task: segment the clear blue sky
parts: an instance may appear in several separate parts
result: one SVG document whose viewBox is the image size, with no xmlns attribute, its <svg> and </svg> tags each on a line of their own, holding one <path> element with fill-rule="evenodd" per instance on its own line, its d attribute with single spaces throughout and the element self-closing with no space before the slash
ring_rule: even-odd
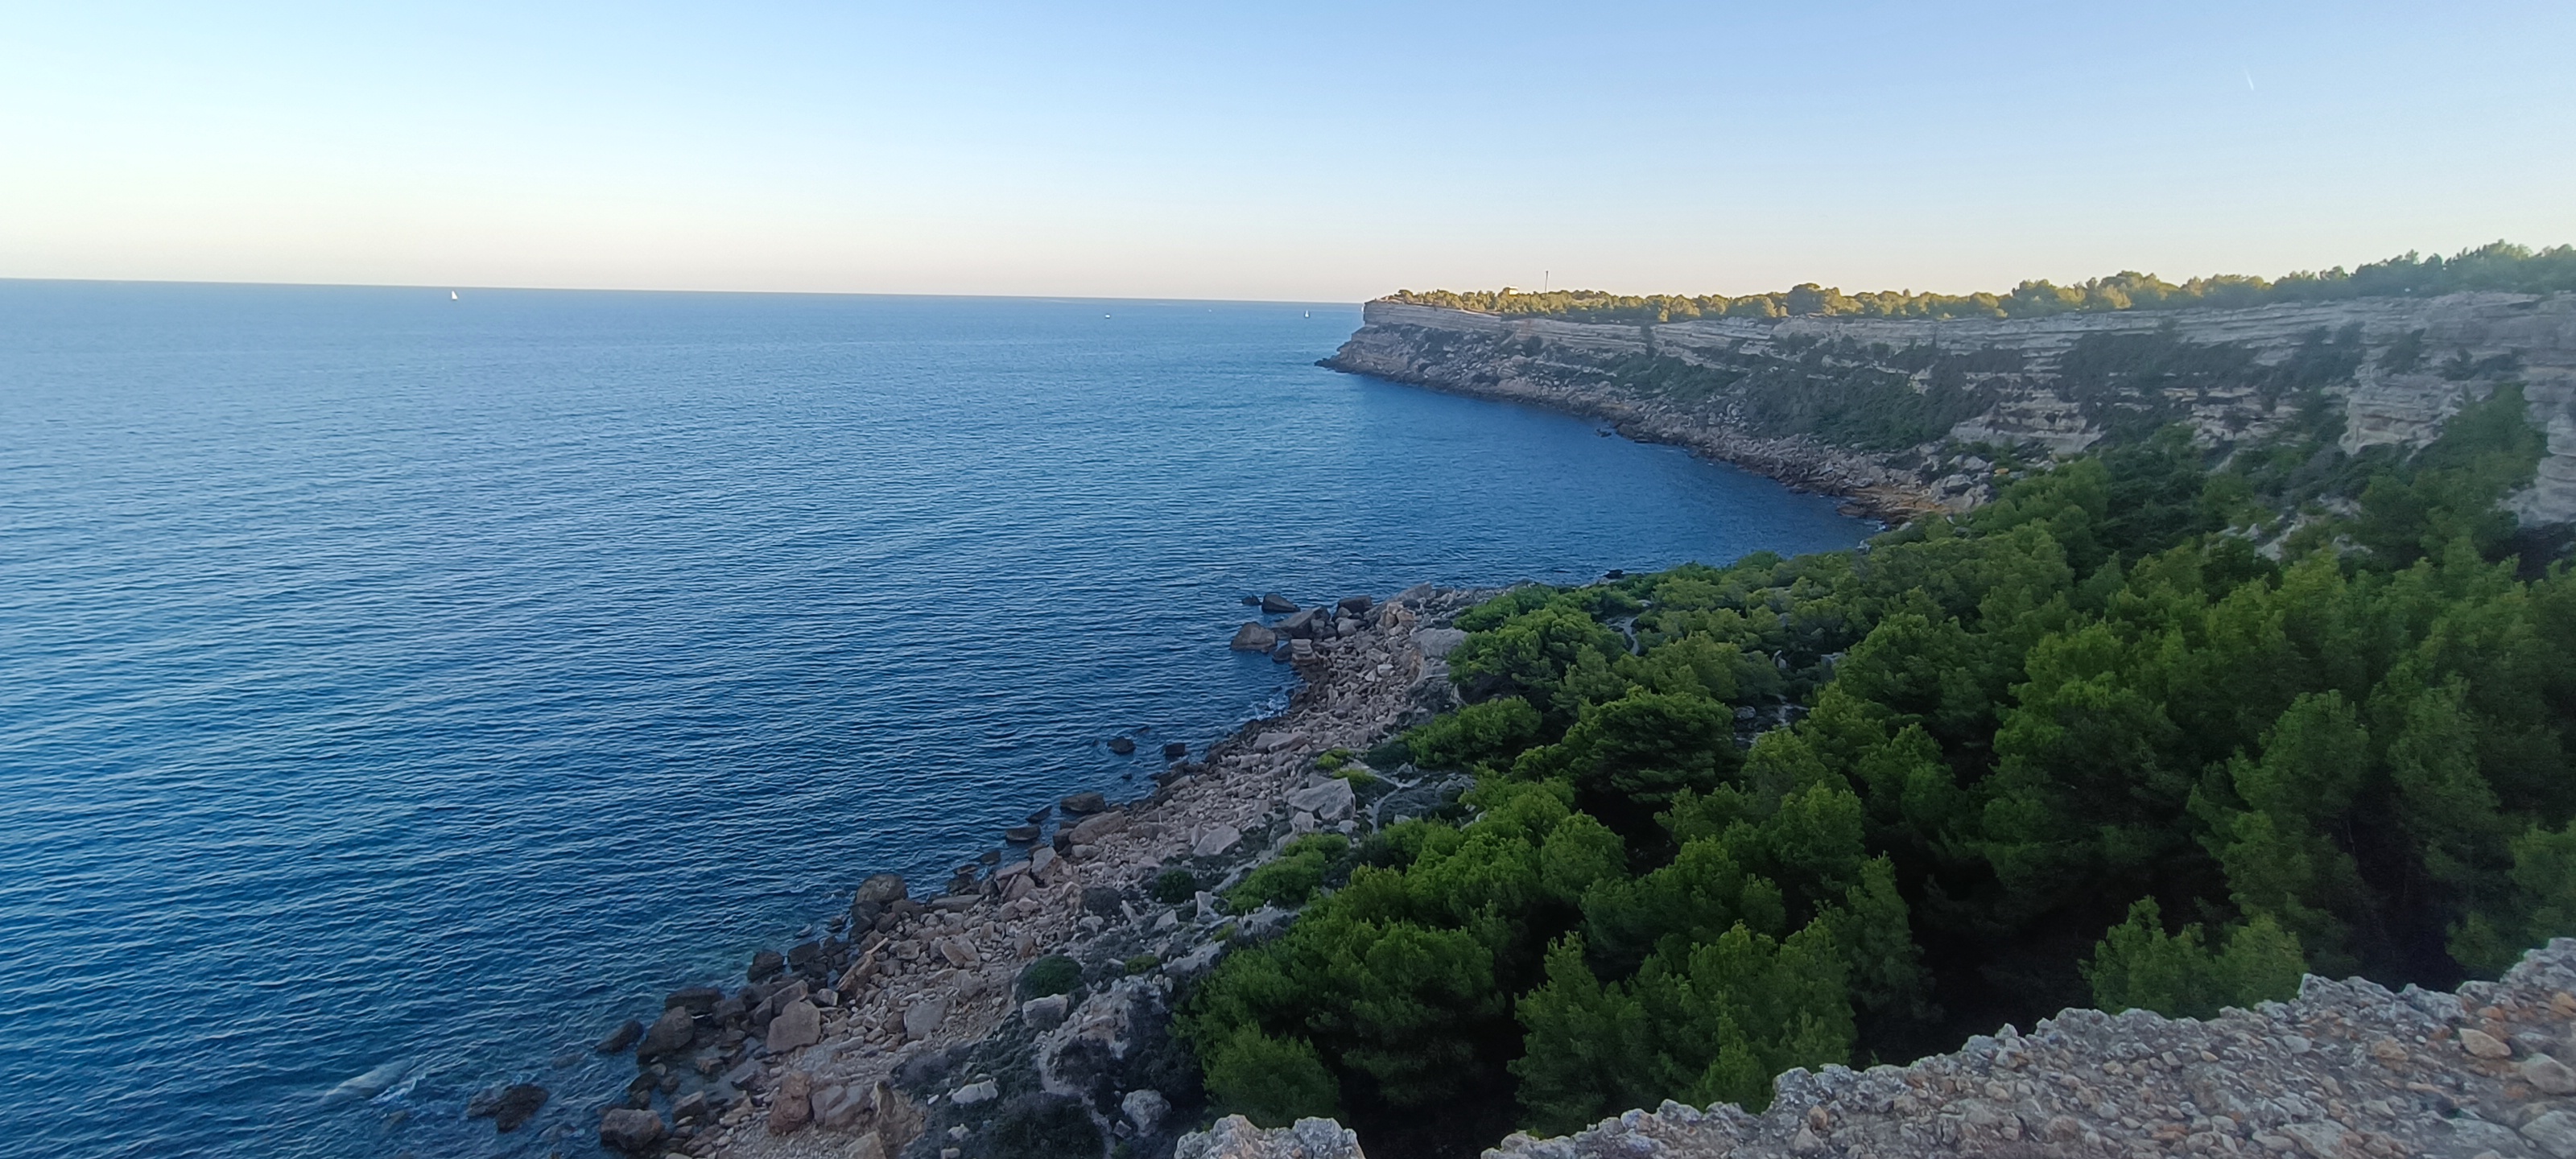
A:
<svg viewBox="0 0 2576 1159">
<path fill-rule="evenodd" d="M 1813 279 L 1849 288 L 1974 289 L 2115 271 L 2276 273 L 2507 238 L 2535 245 L 2576 241 L 2576 3 L 2212 4 L 1569 5 L 1221 4 L 1164 5 L 15 3 L 0 24 L 0 276 L 1357 300 L 1400 287 L 1590 286 L 1630 291 L 1747 292 Z"/>
</svg>

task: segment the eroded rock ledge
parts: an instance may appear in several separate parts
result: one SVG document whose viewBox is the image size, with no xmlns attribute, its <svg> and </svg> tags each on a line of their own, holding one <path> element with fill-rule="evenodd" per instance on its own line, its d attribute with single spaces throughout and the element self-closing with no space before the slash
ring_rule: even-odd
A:
<svg viewBox="0 0 2576 1159">
<path fill-rule="evenodd" d="M 1703 1111 L 1671 1102 L 1654 1111 L 1635 1110 L 1570 1137 L 1541 1140 L 1517 1134 L 1484 1153 L 1487 1159 L 1809 1159 L 1869 1156 L 2305 1156 L 2311 1159 L 2529 1159 L 2576 1156 L 2576 941 L 2562 938 L 2531 952 L 2499 982 L 2470 982 L 2454 994 L 2308 976 L 2298 998 L 2204 1021 L 2071 1009 L 2023 1034 L 2011 1027 L 1910 1066 L 1790 1072 L 1777 1080 L 1772 1108 L 1757 1117 L 1725 1103 Z M 1198 1159 L 1239 1159 L 1304 1153 L 1289 1148 L 1329 1136 L 1310 1124 L 1269 1132 L 1230 1122 L 1183 1140 L 1178 1153 Z"/>
</svg>

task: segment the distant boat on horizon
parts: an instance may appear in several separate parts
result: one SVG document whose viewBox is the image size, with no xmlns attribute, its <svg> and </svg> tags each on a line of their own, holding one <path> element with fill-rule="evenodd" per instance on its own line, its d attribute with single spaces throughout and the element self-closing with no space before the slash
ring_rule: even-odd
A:
<svg viewBox="0 0 2576 1159">
<path fill-rule="evenodd" d="M 458 295 L 456 291 L 451 290 L 451 301 L 458 300 Z"/>
</svg>

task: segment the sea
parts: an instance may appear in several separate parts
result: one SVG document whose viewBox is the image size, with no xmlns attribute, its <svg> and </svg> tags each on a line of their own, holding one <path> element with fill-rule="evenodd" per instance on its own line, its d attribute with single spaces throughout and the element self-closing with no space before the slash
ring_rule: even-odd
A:
<svg viewBox="0 0 2576 1159">
<path fill-rule="evenodd" d="M 1264 591 L 1306 604 L 1422 584 L 1580 583 L 1617 570 L 1850 547 L 1873 528 L 1761 477 L 1611 436 L 1582 419 L 1339 374 L 1314 366 L 1360 323 L 1356 305 L 0 281 L 0 1066 L 0 1152 L 57 1157 L 592 1155 L 597 1112 L 633 1073 L 588 1045 L 678 986 L 738 980 L 751 952 L 803 939 L 874 871 L 935 884 L 1036 808 L 1071 792 L 1143 793 L 1168 741 L 1199 748 L 1284 703 L 1292 672 L 1225 643 Z M 555 1094 L 533 1124 L 505 1137 L 461 1110 L 470 1094 L 503 1081 L 538 1081 Z"/>
</svg>

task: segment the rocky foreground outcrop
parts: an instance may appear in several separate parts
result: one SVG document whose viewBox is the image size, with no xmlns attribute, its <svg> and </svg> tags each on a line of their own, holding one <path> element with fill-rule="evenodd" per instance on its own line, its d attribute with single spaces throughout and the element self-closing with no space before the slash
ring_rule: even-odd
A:
<svg viewBox="0 0 2576 1159">
<path fill-rule="evenodd" d="M 1890 518 L 1971 507 L 1991 496 L 1993 464 L 1960 445 L 2034 445 L 2061 454 L 2089 448 L 2125 417 L 2189 423 L 2211 445 L 2260 437 L 2297 417 L 2279 371 L 2302 358 L 2343 412 L 2345 449 L 2428 442 L 2452 413 L 2506 381 L 2523 382 L 2531 421 L 2548 434 L 2549 450 L 2533 489 L 2511 500 L 2526 523 L 2576 522 L 2576 295 L 2465 293 L 2422 299 L 2394 297 L 2257 307 L 2066 314 L 2042 318 L 1917 320 L 1819 316 L 1616 324 L 1488 314 L 1380 300 L 1366 305 L 1363 325 L 1324 365 L 1455 393 L 1529 403 L 1603 420 L 1631 438 L 1684 446 Z M 1782 428 L 1779 419 L 1831 391 L 1833 409 L 1867 408 L 1873 390 L 1945 398 L 1954 407 L 1924 441 L 1907 447 Z"/>
<path fill-rule="evenodd" d="M 1513 1136 L 1485 1153 L 1487 1159 L 1808 1159 L 1871 1156 L 2304 1156 L 2310 1159 L 2576 1159 L 2576 960 L 2576 939 L 2561 939 L 2530 953 L 2498 983 L 2470 982 L 2453 994 L 2309 976 L 2297 999 L 2202 1021 L 2071 1009 L 2023 1034 L 2011 1027 L 1910 1066 L 1790 1072 L 1777 1080 L 1773 1105 L 1758 1117 L 1731 1105 L 1631 1111 L 1568 1138 Z M 1177 1154 L 1194 1159 L 1252 1159 L 1296 1155 L 1355 1159 L 1359 1153 L 1309 1145 L 1329 1141 L 1331 1124 L 1318 1120 L 1268 1132 L 1236 1120 L 1183 1140 Z"/>
</svg>

